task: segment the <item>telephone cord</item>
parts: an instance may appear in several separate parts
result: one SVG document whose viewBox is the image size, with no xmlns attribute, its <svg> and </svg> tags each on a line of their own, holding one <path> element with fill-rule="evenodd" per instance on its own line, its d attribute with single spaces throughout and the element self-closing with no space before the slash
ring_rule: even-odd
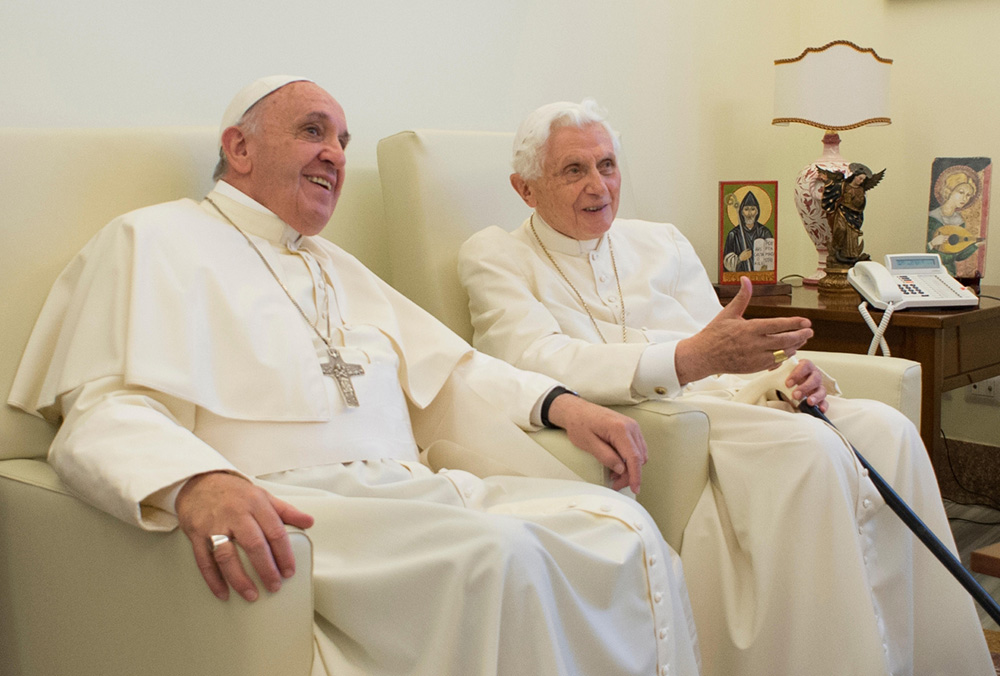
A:
<svg viewBox="0 0 1000 676">
<path fill-rule="evenodd" d="M 868 310 L 867 302 L 863 301 L 858 307 L 859 312 L 874 335 L 868 350 L 868 355 L 875 355 L 880 346 L 883 356 L 891 356 L 887 342 L 884 338 L 884 334 L 888 327 L 890 319 L 894 310 L 894 305 L 892 302 L 888 303 L 883 315 L 881 322 L 877 325 Z"/>
</svg>

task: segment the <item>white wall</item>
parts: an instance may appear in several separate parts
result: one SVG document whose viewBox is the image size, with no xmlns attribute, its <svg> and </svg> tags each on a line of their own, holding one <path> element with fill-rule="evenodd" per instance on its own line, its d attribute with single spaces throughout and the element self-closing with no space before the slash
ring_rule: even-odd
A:
<svg viewBox="0 0 1000 676">
<path fill-rule="evenodd" d="M 330 235 L 382 274 L 386 273 L 375 157 L 377 139 L 406 128 L 427 127 L 513 130 L 522 115 L 550 100 L 596 96 L 622 134 L 639 216 L 674 222 L 688 234 L 712 275 L 716 269 L 718 181 L 778 179 L 781 188 L 779 274 L 808 273 L 815 257 L 791 204 L 791 182 L 800 168 L 819 154 L 821 132 L 809 127 L 772 128 L 773 61 L 835 39 L 850 39 L 893 60 L 893 125 L 843 133 L 842 154 L 888 172 L 883 183 L 870 194 L 866 217 L 867 249 L 877 259 L 889 251 L 920 250 L 924 239 L 931 161 L 936 156 L 987 155 L 1000 162 L 1000 126 L 990 123 L 1000 106 L 999 53 L 992 44 L 1000 28 L 993 0 L 757 0 L 704 0 L 695 3 L 670 0 L 432 0 L 422 3 L 385 0 L 214 1 L 2 0 L 0 10 L 0 126 L 119 126 L 214 124 L 234 91 L 259 75 L 286 72 L 314 77 L 345 106 L 352 134 L 347 188 Z M 986 283 L 1000 284 L 1000 236 L 987 263 Z"/>
<path fill-rule="evenodd" d="M 778 179 L 788 192 L 795 172 L 820 152 L 820 132 L 808 127 L 770 127 L 773 61 L 838 38 L 851 39 L 893 59 L 893 126 L 843 133 L 844 156 L 887 170 L 886 180 L 870 196 L 867 214 L 868 250 L 873 254 L 921 247 L 931 162 L 935 156 L 998 155 L 1000 132 L 989 117 L 1000 101 L 1000 89 L 993 74 L 998 52 L 987 47 L 1000 25 L 992 0 L 843 0 L 834 5 L 818 0 L 704 1 L 696 3 L 656 0 L 435 0 L 431 2 L 300 0 L 296 3 L 176 0 L 172 2 L 85 0 L 4 0 L 0 7 L 0 126 L 119 126 L 212 124 L 236 88 L 264 73 L 287 72 L 312 76 L 330 89 L 346 107 L 355 141 L 350 155 L 351 171 L 371 179 L 377 139 L 408 127 L 513 129 L 523 114 L 548 100 L 594 96 L 605 105 L 624 139 L 633 182 L 631 187 L 643 217 L 674 221 L 689 234 L 710 269 L 715 270 L 718 180 Z M 781 274 L 808 271 L 809 245 L 788 198 L 781 199 Z M 383 265 L 375 241 L 358 236 L 354 242 L 377 268 Z M 999 253 L 988 259 L 987 281 L 1000 282 Z"/>
<path fill-rule="evenodd" d="M 610 2 L 591 0 L 532 2 L 525 0 L 437 0 L 433 2 L 300 0 L 294 3 L 178 0 L 169 3 L 41 0 L 5 0 L 0 5 L 0 126 L 119 126 L 213 124 L 237 88 L 263 74 L 282 72 L 306 75 L 326 86 L 344 104 L 353 136 L 344 210 L 335 217 L 336 237 L 379 272 L 385 272 L 385 258 L 378 245 L 382 233 L 353 232 L 348 215 L 371 221 L 371 214 L 351 211 L 377 193 L 375 147 L 378 139 L 406 128 L 429 127 L 512 130 L 523 115 L 544 102 L 596 96 L 637 139 L 651 128 L 656 142 L 673 150 L 678 126 L 671 117 L 685 112 L 670 73 L 683 58 L 692 33 L 662 3 Z M 656 175 L 669 179 L 676 174 L 658 161 Z"/>
</svg>

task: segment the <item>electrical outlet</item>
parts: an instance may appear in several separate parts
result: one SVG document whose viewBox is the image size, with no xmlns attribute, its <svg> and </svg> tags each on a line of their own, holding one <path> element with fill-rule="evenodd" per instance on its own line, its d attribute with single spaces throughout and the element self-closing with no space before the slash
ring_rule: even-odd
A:
<svg viewBox="0 0 1000 676">
<path fill-rule="evenodd" d="M 970 385 L 970 394 L 973 396 L 988 399 L 997 399 L 1000 388 L 1000 376 L 988 379 Z"/>
</svg>

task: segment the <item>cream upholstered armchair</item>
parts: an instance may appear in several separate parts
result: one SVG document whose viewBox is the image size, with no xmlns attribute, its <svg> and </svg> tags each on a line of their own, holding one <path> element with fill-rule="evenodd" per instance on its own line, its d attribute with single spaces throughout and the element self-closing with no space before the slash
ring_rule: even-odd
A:
<svg viewBox="0 0 1000 676">
<path fill-rule="evenodd" d="M 69 675 L 76 676 L 145 675 L 309 674 L 312 654 L 311 544 L 303 532 L 290 534 L 299 572 L 276 594 L 265 593 L 252 605 L 235 597 L 223 604 L 209 592 L 195 566 L 190 546 L 183 532 L 151 533 L 131 527 L 79 501 L 65 488 L 44 459 L 55 428 L 5 405 L 0 406 L 0 674 L 7 676 Z M 216 127 L 100 130 L 66 129 L 0 129 L 0 202 L 3 206 L 0 258 L 4 302 L 0 306 L 0 389 L 5 401 L 21 353 L 49 288 L 66 262 L 103 224 L 129 209 L 184 196 L 199 198 L 211 185 Z"/>
<path fill-rule="evenodd" d="M 527 217 L 529 211 L 508 183 L 513 133 L 418 130 L 401 132 L 378 142 L 378 161 L 390 254 L 391 284 L 469 341 L 472 336 L 467 297 L 457 274 L 457 250 L 476 231 L 494 224 L 513 230 Z M 638 499 L 655 518 L 669 544 L 680 551 L 683 530 L 708 479 L 708 421 L 704 413 L 672 401 L 649 401 L 617 409 L 638 420 L 650 446 L 650 459 L 643 472 L 643 487 Z M 802 352 L 838 379 L 846 395 L 876 399 L 898 408 L 919 425 L 920 395 L 920 364 L 908 360 L 833 353 Z M 598 483 L 608 480 L 596 460 L 563 444 L 549 449 L 583 479 Z M 634 210 L 626 193 L 622 194 L 622 215 Z"/>
</svg>

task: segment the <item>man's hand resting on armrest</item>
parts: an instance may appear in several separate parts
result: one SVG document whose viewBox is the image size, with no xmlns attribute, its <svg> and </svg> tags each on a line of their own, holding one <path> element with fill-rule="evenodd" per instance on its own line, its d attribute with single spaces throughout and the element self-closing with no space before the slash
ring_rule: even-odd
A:
<svg viewBox="0 0 1000 676">
<path fill-rule="evenodd" d="M 258 599 L 258 590 L 243 568 L 235 543 L 239 542 L 264 585 L 271 593 L 280 590 L 282 578 L 289 578 L 295 573 L 295 562 L 285 524 L 305 529 L 313 525 L 313 517 L 280 500 L 242 477 L 224 472 L 210 472 L 192 477 L 179 492 L 176 501 L 176 509 L 181 528 L 190 539 L 198 567 L 208 586 L 219 599 L 228 600 L 230 586 L 248 602 Z M 210 541 L 211 535 L 227 535 L 231 541 L 223 544 L 213 552 Z"/>
<path fill-rule="evenodd" d="M 578 447 L 590 453 L 604 466 L 611 470 L 613 482 L 611 487 L 616 491 L 628 485 L 635 494 L 639 492 L 641 480 L 641 468 L 648 458 L 647 446 L 637 423 L 630 418 L 611 410 L 586 401 L 573 394 L 561 394 L 553 400 L 548 412 L 548 418 L 551 423 L 566 430 L 569 440 Z"/>
</svg>

